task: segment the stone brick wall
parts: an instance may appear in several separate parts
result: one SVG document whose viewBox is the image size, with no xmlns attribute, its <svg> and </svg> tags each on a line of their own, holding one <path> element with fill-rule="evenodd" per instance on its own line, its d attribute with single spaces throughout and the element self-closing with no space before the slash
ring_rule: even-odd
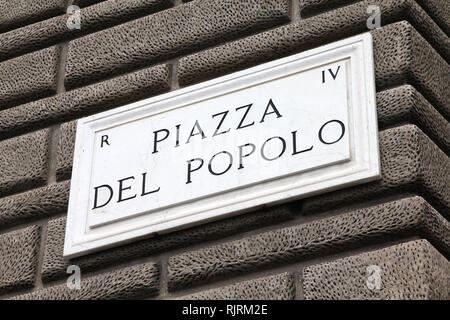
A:
<svg viewBox="0 0 450 320">
<path fill-rule="evenodd" d="M 450 299 L 450 134 L 450 40 L 450 6 L 447 0 L 192 0 L 75 0 L 81 8 L 81 29 L 68 29 L 66 11 L 72 0 L 0 0 L 0 298 L 27 299 L 324 299 Z M 151 238 L 67 261 L 62 257 L 76 122 L 79 118 L 196 83 L 368 31 L 366 24 L 369 15 L 366 10 L 370 4 L 380 5 L 382 26 L 373 31 L 382 175 L 381 180 Z M 82 272 L 81 290 L 70 289 L 66 284 L 68 265 L 78 265 Z M 382 283 L 374 289 L 371 268 L 375 268 Z"/>
</svg>

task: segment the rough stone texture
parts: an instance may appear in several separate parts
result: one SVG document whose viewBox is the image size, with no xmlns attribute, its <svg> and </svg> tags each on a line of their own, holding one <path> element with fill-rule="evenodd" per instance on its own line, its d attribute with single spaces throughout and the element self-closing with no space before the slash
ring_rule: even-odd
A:
<svg viewBox="0 0 450 320">
<path fill-rule="evenodd" d="M 300 13 L 303 19 L 309 17 L 313 15 L 317 15 L 324 12 L 334 10 L 340 7 L 352 4 L 361 1 L 359 0 L 298 0 Z M 374 0 L 372 4 L 377 5 L 378 1 Z"/>
<path fill-rule="evenodd" d="M 120 1 L 115 0 L 111 1 L 105 1 L 95 5 L 80 10 L 81 24 L 81 29 L 68 29 L 67 22 L 70 16 L 68 14 L 56 17 L 5 33 L 0 35 L 0 60 L 5 60 L 12 57 L 55 44 L 63 40 L 68 40 L 122 23 L 172 6 L 171 0 L 134 0 Z"/>
<path fill-rule="evenodd" d="M 185 86 L 243 69 L 315 47 L 347 37 L 367 31 L 366 22 L 367 17 L 366 8 L 369 2 L 366 1 L 339 9 L 266 32 L 232 42 L 179 59 L 178 76 L 180 85 Z M 442 107 L 447 105 L 450 98 L 450 91 L 446 86 L 450 80 L 450 66 L 431 47 L 408 22 L 403 21 L 372 31 L 374 43 L 376 82 L 378 90 L 402 84 L 407 82 L 415 86 L 433 105 Z M 411 21 L 418 30 L 423 30 L 425 25 L 430 25 L 424 35 L 434 46 L 444 58 L 450 59 L 449 39 L 429 18 L 422 21 L 420 17 L 412 18 L 408 9 L 410 4 L 423 14 L 426 14 L 412 1 L 383 1 L 382 9 L 383 23 L 385 24 L 403 19 Z M 450 114 L 444 114 L 448 118 Z"/>
<path fill-rule="evenodd" d="M 0 111 L 0 139 L 32 130 L 53 124 L 74 119 L 93 114 L 155 95 L 169 90 L 169 65 L 159 65 L 85 87 L 59 94 L 55 96 L 32 102 L 5 110 Z"/>
<path fill-rule="evenodd" d="M 57 155 L 56 172 L 57 180 L 59 181 L 67 179 L 70 179 L 72 170 L 74 149 L 75 145 L 76 128 L 77 122 L 76 120 L 67 123 L 63 123 L 60 128 L 60 135 L 59 139 Z"/>
<path fill-rule="evenodd" d="M 419 0 L 418 2 L 436 22 L 442 29 L 447 35 L 450 34 L 450 7 L 448 4 L 448 2 L 443 5 L 441 0 Z"/>
<path fill-rule="evenodd" d="M 406 22 L 403 22 L 373 31 L 374 43 L 374 54 L 376 78 L 376 84 L 377 88 L 391 87 L 398 84 L 409 83 L 416 87 L 430 103 L 442 112 L 445 117 L 450 118 L 448 102 L 450 99 L 450 91 L 448 87 L 450 80 L 450 66 L 445 61 L 414 28 Z"/>
<path fill-rule="evenodd" d="M 444 253 L 448 255 L 450 251 L 450 223 L 437 213 L 423 198 L 415 197 L 399 200 L 330 217 L 303 224 L 280 229 L 209 247 L 176 255 L 169 258 L 168 265 L 168 289 L 172 291 L 254 270 L 260 270 L 266 267 L 342 251 L 351 247 L 355 248 L 374 241 L 380 241 L 384 238 L 400 237 L 414 234 L 424 236 Z"/>
<path fill-rule="evenodd" d="M 191 3 L 181 5 L 150 16 L 135 20 L 70 42 L 66 70 L 66 86 L 71 88 L 92 82 L 103 78 L 135 69 L 188 52 L 198 50 L 225 40 L 245 35 L 251 32 L 276 25 L 288 21 L 289 17 L 289 6 L 287 0 L 250 0 L 245 2 L 238 0 L 215 1 L 211 0 L 198 0 Z"/>
<path fill-rule="evenodd" d="M 415 0 L 432 18 L 446 34 L 450 34 L 450 7 L 446 1 L 447 0 Z M 347 5 L 357 1 L 355 0 L 299 0 L 302 17 L 306 17 L 336 8 L 339 6 Z M 376 5 L 382 4 L 385 0 L 375 0 L 370 3 Z"/>
<path fill-rule="evenodd" d="M 75 0 L 75 4 L 76 2 L 79 7 L 85 7 L 101 2 L 106 1 L 104 0 Z"/>
<path fill-rule="evenodd" d="M 45 129 L 36 132 L 2 141 L 0 143 L 0 196 L 2 196 L 34 187 L 39 186 L 46 182 L 48 167 L 48 155 L 49 133 L 49 129 Z"/>
<path fill-rule="evenodd" d="M 303 291 L 305 299 L 315 300 L 382 299 L 432 300 L 437 299 L 446 300 L 450 299 L 450 262 L 443 256 L 426 240 L 417 240 L 371 252 L 365 253 L 331 262 L 308 267 L 303 270 Z M 372 265 L 380 268 L 380 288 L 369 289 L 366 282 L 373 273 L 368 273 L 367 268 Z"/>
<path fill-rule="evenodd" d="M 221 220 L 196 227 L 171 233 L 140 241 L 127 245 L 118 247 L 82 257 L 76 258 L 69 261 L 63 258 L 63 250 L 66 219 L 62 218 L 51 220 L 48 224 L 48 233 L 42 270 L 43 277 L 44 281 L 49 281 L 66 277 L 66 268 L 71 264 L 76 264 L 86 271 L 94 270 L 121 262 L 154 254 L 202 242 L 236 234 L 260 227 L 272 224 L 292 218 L 294 213 L 292 209 L 285 206 L 280 206 Z"/>
<path fill-rule="evenodd" d="M 126 299 L 149 297 L 157 295 L 159 291 L 160 272 L 159 266 L 153 263 L 140 264 L 87 278 L 81 277 L 81 289 L 77 290 L 73 290 L 68 287 L 66 283 L 59 285 L 38 290 L 31 293 L 13 297 L 13 299 L 22 300 L 103 300 Z"/>
<path fill-rule="evenodd" d="M 295 297 L 295 287 L 293 275 L 286 273 L 241 282 L 223 287 L 196 293 L 181 297 L 180 300 L 293 300 Z"/>
<path fill-rule="evenodd" d="M 413 87 L 409 85 L 404 85 L 396 88 L 383 91 L 377 93 L 377 111 L 379 127 L 381 129 L 404 123 L 411 123 L 416 125 L 423 131 L 448 155 L 450 155 L 450 123 Z M 446 109 L 449 109 L 450 105 L 445 105 Z M 448 111 L 442 113 L 450 113 L 450 109 Z"/>
<path fill-rule="evenodd" d="M 51 47 L 46 49 L 41 50 L 0 63 L 0 110 L 22 103 L 44 97 L 52 94 L 56 92 L 56 86 L 57 64 L 59 54 L 59 50 L 55 47 Z"/>
<path fill-rule="evenodd" d="M 14 1 L 8 0 L 0 0 L 0 32 L 4 32 L 12 29 L 57 15 L 65 12 L 65 6 L 66 0 L 18 0 Z"/>
<path fill-rule="evenodd" d="M 414 193 L 424 196 L 442 215 L 450 217 L 450 191 L 448 184 L 450 177 L 450 158 L 441 151 L 423 132 L 413 125 L 408 125 L 390 129 L 380 132 L 381 171 L 382 179 L 377 181 L 309 198 L 303 200 L 303 213 L 308 214 L 350 206 L 358 202 L 376 199 L 396 193 Z"/>
<path fill-rule="evenodd" d="M 40 227 L 36 226 L 32 226 L 27 228 L 0 235 L 0 293 L 4 293 L 20 289 L 25 289 L 33 286 L 35 281 L 38 261 L 38 255 L 40 235 Z"/>
<path fill-rule="evenodd" d="M 58 214 L 66 213 L 69 196 L 70 181 L 68 181 L 43 187 L 0 199 L 0 229 L 13 226 L 22 223 L 24 223 Z"/>
<path fill-rule="evenodd" d="M 290 54 L 302 51 L 360 33 L 369 31 L 366 24 L 368 15 L 365 9 L 374 1 L 362 1 L 350 6 L 338 9 L 265 32 L 229 43 L 186 58 L 181 58 L 182 63 L 187 59 L 196 59 L 203 64 L 206 64 L 202 67 L 208 70 L 208 59 L 215 59 L 214 63 L 218 63 L 221 68 L 216 74 L 227 72 L 226 70 L 239 69 L 247 66 L 254 65 Z M 420 7 L 414 1 L 406 0 L 397 1 L 393 0 L 381 1 L 380 6 L 383 26 L 405 20 L 411 23 L 444 58 L 448 59 L 450 55 L 450 45 L 448 37 Z M 249 60 L 249 53 L 256 61 Z M 186 60 L 186 67 L 189 66 Z M 224 59 L 222 62 L 220 56 Z"/>
</svg>

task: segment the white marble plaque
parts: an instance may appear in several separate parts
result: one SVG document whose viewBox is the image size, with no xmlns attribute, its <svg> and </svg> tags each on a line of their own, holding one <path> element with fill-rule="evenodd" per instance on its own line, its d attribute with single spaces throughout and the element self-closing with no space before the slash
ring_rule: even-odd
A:
<svg viewBox="0 0 450 320">
<path fill-rule="evenodd" d="M 149 236 L 183 228 L 251 210 L 258 206 L 275 204 L 376 179 L 380 175 L 372 45 L 371 35 L 368 33 L 212 80 L 78 120 L 64 253 L 65 257 L 73 257 Z"/>
</svg>

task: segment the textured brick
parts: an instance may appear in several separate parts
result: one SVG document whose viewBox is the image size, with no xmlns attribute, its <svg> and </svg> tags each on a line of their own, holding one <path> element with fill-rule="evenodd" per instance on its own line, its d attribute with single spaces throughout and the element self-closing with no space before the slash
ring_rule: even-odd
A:
<svg viewBox="0 0 450 320">
<path fill-rule="evenodd" d="M 46 182 L 48 167 L 48 154 L 49 132 L 47 128 L 43 130 L 6 140 L 0 142 L 0 196 L 20 191 L 41 185 Z"/>
<path fill-rule="evenodd" d="M 448 155 L 450 154 L 450 123 L 413 87 L 409 85 L 404 85 L 396 88 L 383 91 L 377 93 L 376 97 L 377 101 L 377 109 L 378 121 L 380 129 L 404 123 L 409 123 L 417 125 L 429 137 Z M 446 105 L 446 110 L 442 113 L 450 113 L 450 105 Z"/>
<path fill-rule="evenodd" d="M 6 110 L 0 111 L 0 139 L 53 124 L 74 119 L 93 114 L 155 95 L 169 90 L 169 67 L 166 65 L 161 65 L 152 67 L 85 87 L 63 93 L 47 98 L 11 108 Z"/>
<path fill-rule="evenodd" d="M 75 4 L 76 2 L 79 7 L 85 7 L 101 2 L 106 1 L 104 0 L 76 0 L 75 2 Z"/>
<path fill-rule="evenodd" d="M 445 33 L 450 34 L 450 7 L 448 4 L 447 0 L 415 0 L 432 18 L 443 30 Z M 356 1 L 354 0 L 299 0 L 302 17 L 310 16 L 324 11 L 328 11 L 344 5 L 348 5 Z M 371 4 L 378 5 L 385 0 L 372 1 Z"/>
<path fill-rule="evenodd" d="M 365 11 L 368 1 L 346 7 L 249 37 L 232 42 L 201 52 L 180 59 L 178 69 L 180 85 L 185 86 L 243 69 L 309 49 L 366 31 L 367 12 Z M 372 31 L 374 42 L 376 84 L 378 90 L 406 83 L 412 84 L 436 107 L 448 106 L 450 95 L 447 85 L 450 80 L 450 67 L 445 61 L 419 34 L 408 22 L 403 21 Z M 422 28 L 426 23 L 419 18 L 415 19 L 411 18 L 404 9 L 406 1 L 383 1 L 383 23 L 394 22 L 403 19 L 414 22 L 414 26 Z M 437 48 L 443 57 L 450 59 L 450 54 L 448 37 L 441 30 L 435 26 L 425 33 L 427 40 Z M 437 40 L 433 43 L 431 35 L 435 34 Z M 450 114 L 443 114 L 448 118 Z"/>
<path fill-rule="evenodd" d="M 235 41 L 198 53 L 186 58 L 182 58 L 180 62 L 180 71 L 182 75 L 183 67 L 189 70 L 190 61 L 195 63 L 190 67 L 196 70 L 198 64 L 206 73 L 203 77 L 210 77 L 214 70 L 210 70 L 210 64 L 217 64 L 218 68 L 214 74 L 221 74 L 261 63 L 302 51 L 364 32 L 369 31 L 366 24 L 368 15 L 366 11 L 368 5 L 373 4 L 373 1 L 363 1 L 352 5 L 327 12 L 323 14 L 252 36 Z M 448 37 L 421 8 L 412 0 L 383 0 L 380 5 L 383 26 L 405 20 L 412 24 L 421 34 L 444 58 L 449 59 L 450 55 L 450 42 Z M 181 83 L 190 83 L 195 82 L 195 74 L 186 79 L 180 78 Z M 397 40 L 397 46 L 406 44 Z M 203 74 L 199 72 L 198 76 L 200 80 Z M 407 45 L 404 49 L 408 49 Z"/>
<path fill-rule="evenodd" d="M 0 235 L 0 293 L 4 293 L 20 289 L 25 289 L 33 286 L 35 281 L 38 261 L 38 256 L 40 233 L 40 227 L 36 226 L 32 226 L 27 228 Z"/>
<path fill-rule="evenodd" d="M 287 0 L 242 1 L 238 0 L 215 1 L 211 0 L 199 0 L 175 7 L 150 16 L 135 20 L 70 42 L 66 70 L 66 87 L 80 86 L 103 78 L 135 69 L 193 51 L 264 28 L 270 27 L 289 20 L 289 6 Z"/>
<path fill-rule="evenodd" d="M 181 297 L 182 300 L 291 300 L 295 298 L 295 290 L 294 277 L 288 273 L 284 273 L 282 274 L 241 282 L 223 287 L 196 293 Z"/>
<path fill-rule="evenodd" d="M 105 1 L 95 5 L 80 10 L 81 24 L 79 29 L 74 28 L 70 30 L 67 26 L 67 22 L 70 16 L 68 14 L 59 16 L 18 29 L 0 35 L 0 60 L 3 60 L 52 45 L 64 40 L 68 40 L 122 23 L 172 6 L 171 0 L 134 0 L 120 1 L 114 0 L 112 1 Z"/>
<path fill-rule="evenodd" d="M 153 263 L 147 263 L 121 269 L 95 276 L 83 278 L 83 269 L 81 269 L 81 281 L 79 290 L 71 289 L 65 284 L 50 287 L 12 298 L 19 300 L 100 300 L 129 299 L 156 296 L 159 291 L 160 272 L 159 266 Z"/>
<path fill-rule="evenodd" d="M 60 128 L 60 135 L 59 139 L 57 155 L 56 172 L 57 179 L 60 181 L 66 179 L 70 179 L 71 174 L 72 170 L 75 141 L 76 129 L 77 121 L 70 121 L 72 122 L 63 123 Z"/>
<path fill-rule="evenodd" d="M 443 0 L 419 0 L 418 2 L 436 22 L 442 29 L 447 35 L 450 34 L 450 7 L 448 3 Z"/>
<path fill-rule="evenodd" d="M 0 0 L 0 32 L 2 32 L 41 20 L 54 16 L 58 14 L 64 13 L 66 0 L 18 0 L 14 1 L 8 0 Z"/>
<path fill-rule="evenodd" d="M 400 237 L 415 234 L 423 235 L 447 255 L 450 251 L 450 223 L 437 213 L 423 198 L 413 197 L 382 204 L 367 208 L 357 210 L 307 223 L 271 231 L 237 240 L 176 255 L 169 258 L 168 265 L 168 287 L 170 291 L 188 287 L 198 284 L 212 281 L 249 271 L 260 270 L 265 267 L 279 265 L 283 263 L 296 261 L 342 251 L 351 247 L 355 248 L 374 241 L 379 241 L 383 238 Z"/>
<path fill-rule="evenodd" d="M 52 94 L 56 92 L 57 63 L 59 52 L 56 47 L 52 47 L 41 50 L 0 63 L 0 110 L 22 103 L 32 100 L 41 98 Z"/>
<path fill-rule="evenodd" d="M 377 88 L 391 87 L 395 85 L 406 83 L 412 84 L 434 106 L 442 112 L 445 117 L 450 117 L 448 102 L 450 99 L 450 90 L 448 90 L 448 84 L 450 80 L 450 66 L 445 61 L 414 28 L 406 22 L 403 22 L 373 31 L 374 43 L 374 56 Z"/>
<path fill-rule="evenodd" d="M 424 196 L 443 216 L 450 217 L 450 190 L 447 185 L 450 178 L 450 158 L 446 155 L 417 127 L 410 125 L 400 127 L 386 130 L 380 134 L 381 180 L 305 199 L 303 203 L 303 213 L 308 214 L 339 208 L 363 201 L 377 199 L 383 196 L 388 196 L 394 193 L 414 193 Z"/>
<path fill-rule="evenodd" d="M 42 270 L 44 281 L 59 279 L 66 276 L 65 271 L 68 265 L 73 264 L 79 265 L 84 271 L 94 270 L 125 261 L 138 258 L 197 243 L 220 238 L 264 226 L 269 225 L 292 218 L 293 214 L 292 210 L 285 206 L 281 206 L 259 211 L 254 213 L 250 213 L 188 229 L 175 232 L 136 242 L 123 246 L 106 250 L 93 254 L 69 260 L 63 258 L 64 239 L 66 220 L 65 218 L 61 218 L 50 221 L 48 225 L 48 233 Z"/>
<path fill-rule="evenodd" d="M 348 299 L 401 299 L 416 300 L 428 299 L 432 300 L 437 299 L 450 300 L 450 262 L 443 256 L 426 240 L 417 240 L 375 251 L 369 252 L 327 263 L 311 266 L 304 269 L 303 274 L 303 290 L 305 299 L 335 300 Z M 378 289 L 373 287 L 369 288 L 366 283 L 373 274 L 366 269 L 370 266 L 375 266 L 379 267 L 380 285 Z"/>
<path fill-rule="evenodd" d="M 24 223 L 58 214 L 65 213 L 68 205 L 70 182 L 68 181 L 47 186 L 3 198 L 0 198 L 0 228 L 10 227 L 22 223 Z"/>
</svg>

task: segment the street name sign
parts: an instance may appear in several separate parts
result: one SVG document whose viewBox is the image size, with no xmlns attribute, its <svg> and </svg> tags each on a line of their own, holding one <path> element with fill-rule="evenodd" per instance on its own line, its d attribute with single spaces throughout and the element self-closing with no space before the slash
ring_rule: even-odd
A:
<svg viewBox="0 0 450 320">
<path fill-rule="evenodd" d="M 78 120 L 64 251 L 64 257 L 74 257 L 151 236 L 184 228 L 256 209 L 377 179 L 380 174 L 372 41 L 370 32 L 215 79 Z"/>
</svg>

